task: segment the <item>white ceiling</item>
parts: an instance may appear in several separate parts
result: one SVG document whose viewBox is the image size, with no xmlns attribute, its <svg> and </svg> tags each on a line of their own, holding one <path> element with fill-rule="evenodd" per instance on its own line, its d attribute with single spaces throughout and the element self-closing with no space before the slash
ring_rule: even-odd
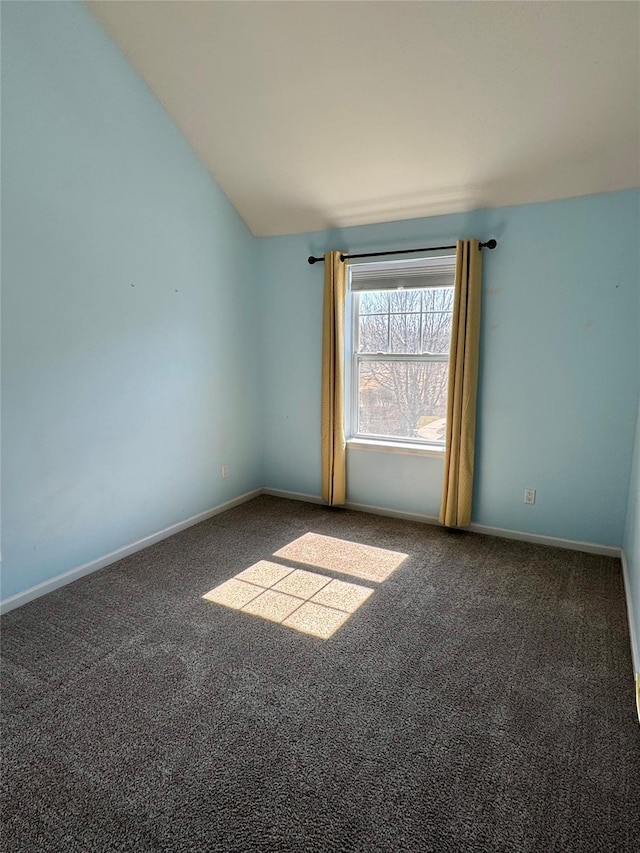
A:
<svg viewBox="0 0 640 853">
<path fill-rule="evenodd" d="M 255 235 L 274 235 L 560 198 L 640 186 L 640 2 L 399 2 L 304 2 L 128 2 L 91 2 L 92 8 L 177 124 Z"/>
</svg>

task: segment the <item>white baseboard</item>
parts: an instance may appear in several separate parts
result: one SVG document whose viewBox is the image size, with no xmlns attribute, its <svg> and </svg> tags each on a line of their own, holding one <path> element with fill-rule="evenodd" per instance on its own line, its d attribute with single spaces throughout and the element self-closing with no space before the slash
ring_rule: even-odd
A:
<svg viewBox="0 0 640 853">
<path fill-rule="evenodd" d="M 395 510 L 374 505 L 370 505 L 347 501 L 344 505 L 346 509 L 391 517 L 416 522 L 440 526 L 438 518 L 422 514 L 405 511 Z"/>
<path fill-rule="evenodd" d="M 621 559 L 621 547 L 602 545 L 595 543 L 572 540 L 499 528 L 473 523 L 468 527 L 470 531 L 497 537 L 562 548 Z"/>
<path fill-rule="evenodd" d="M 263 487 L 261 491 L 263 494 L 288 499 L 318 504 L 325 504 L 325 501 L 319 496 L 303 493 L 282 490 L 269 487 Z"/>
<path fill-rule="evenodd" d="M 171 536 L 185 529 L 232 508 L 258 496 L 263 492 L 260 488 L 223 503 L 134 542 L 113 551 L 101 557 L 70 570 L 8 598 L 0 602 L 0 614 L 5 613 L 100 569 Z"/>
<path fill-rule="evenodd" d="M 499 528 L 473 523 L 467 529 L 471 531 L 501 538 L 511 539 L 607 556 L 620 558 L 621 552 L 620 547 L 602 545 L 595 543 L 577 541 Z M 348 509 L 441 526 L 438 518 L 433 516 L 347 501 L 343 506 Z M 304 493 L 292 492 L 266 487 L 261 491 L 266 494 L 284 498 L 319 504 L 325 504 L 321 497 Z"/>
<path fill-rule="evenodd" d="M 386 515 L 392 518 L 403 518 L 409 521 L 421 521 L 427 524 L 438 524 L 438 519 L 427 515 L 421 515 L 416 512 L 406 512 L 381 506 L 374 506 L 370 504 L 361 504 L 348 501 L 337 509 L 351 509 L 357 512 L 369 512 L 375 515 Z M 272 495 L 276 498 L 285 498 L 289 500 L 307 503 L 329 505 L 318 495 L 308 495 L 303 492 L 288 492 L 283 489 L 275 489 L 265 486 L 262 491 L 262 495 Z"/>
<path fill-rule="evenodd" d="M 638 645 L 638 639 L 635 628 L 635 624 L 631 594 L 631 589 L 629 577 L 629 567 L 624 549 L 621 556 L 624 586 L 627 609 L 632 658 L 634 672 L 636 676 L 640 675 L 640 648 Z M 640 706 L 638 710 L 640 715 Z"/>
<path fill-rule="evenodd" d="M 347 502 L 339 507 L 346 509 L 414 521 L 432 524 L 439 524 L 438 519 L 430 516 L 415 513 L 400 511 L 373 505 L 362 504 L 354 502 Z M 327 505 L 325 501 L 319 496 L 264 487 L 262 492 L 267 495 L 317 504 Z"/>
</svg>

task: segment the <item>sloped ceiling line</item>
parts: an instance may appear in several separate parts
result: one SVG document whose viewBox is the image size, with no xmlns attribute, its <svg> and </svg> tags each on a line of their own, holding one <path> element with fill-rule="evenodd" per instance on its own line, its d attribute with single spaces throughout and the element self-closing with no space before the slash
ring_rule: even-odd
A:
<svg viewBox="0 0 640 853">
<path fill-rule="evenodd" d="M 547 200 L 640 186 L 640 3 L 367 2 L 91 2 L 90 6 L 150 87 L 256 236 L 294 233 Z"/>
</svg>

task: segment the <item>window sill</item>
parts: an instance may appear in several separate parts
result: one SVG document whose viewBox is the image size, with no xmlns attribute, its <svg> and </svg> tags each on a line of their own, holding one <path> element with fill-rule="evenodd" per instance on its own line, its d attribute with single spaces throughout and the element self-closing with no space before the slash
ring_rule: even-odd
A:
<svg viewBox="0 0 640 853">
<path fill-rule="evenodd" d="M 348 450 L 360 450 L 429 457 L 444 459 L 445 448 L 437 445 L 417 444 L 406 442 L 379 441 L 371 439 L 351 438 L 347 440 L 346 445 Z"/>
</svg>

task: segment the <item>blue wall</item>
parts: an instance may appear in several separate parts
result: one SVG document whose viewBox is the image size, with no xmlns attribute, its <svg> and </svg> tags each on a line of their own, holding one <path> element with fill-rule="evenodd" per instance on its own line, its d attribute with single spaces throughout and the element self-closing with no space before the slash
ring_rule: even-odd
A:
<svg viewBox="0 0 640 853">
<path fill-rule="evenodd" d="M 2 310 L 2 413 L 3 599 L 261 485 L 262 479 L 254 239 L 166 114 L 83 3 L 4 3 L 2 10 Z M 219 467 L 228 463 L 231 477 L 222 481 Z"/>
<path fill-rule="evenodd" d="M 308 266 L 305 258 L 332 249 L 362 251 L 448 243 L 458 237 L 498 238 L 498 250 L 485 253 L 474 522 L 490 526 L 612 546 L 622 544 L 638 393 L 638 190 L 561 201 L 324 232 L 260 239 L 264 317 L 265 421 L 265 484 L 273 488 L 316 495 L 320 492 L 319 418 L 323 265 Z M 441 460 L 349 450 L 347 500 L 432 516 L 438 515 L 442 478 Z M 537 489 L 536 506 L 523 505 L 524 487 Z"/>
<path fill-rule="evenodd" d="M 498 250 L 485 256 L 475 522 L 501 528 L 616 546 L 624 540 L 633 574 L 637 614 L 640 585 L 637 460 L 627 509 L 628 484 L 638 401 L 638 270 L 639 192 L 631 191 L 549 203 L 277 238 L 254 239 L 163 110 L 82 3 L 4 3 L 2 10 L 3 205 L 2 228 L 2 501 L 3 599 L 260 486 L 316 495 L 320 492 L 319 426 L 322 266 L 309 267 L 305 257 L 333 248 L 355 251 L 447 243 L 463 236 L 498 237 Z M 439 512 L 442 460 L 354 450 L 348 454 L 348 500 L 433 517 Z M 523 488 L 537 488 L 536 506 L 523 505 Z M 220 478 L 220 465 L 230 465 L 229 480 Z"/>
<path fill-rule="evenodd" d="M 640 602 L 640 406 L 639 404 L 635 444 L 629 494 L 627 517 L 623 546 L 627 565 L 627 578 L 629 585 L 629 601 L 635 632 L 634 664 L 636 672 L 640 674 Z"/>
<path fill-rule="evenodd" d="M 633 461 L 629 486 L 629 492 L 626 523 L 623 546 L 627 569 L 628 593 L 628 604 L 630 608 L 634 634 L 634 664 L 636 673 L 640 675 L 640 398 L 639 396 Z M 638 333 L 640 337 L 640 268 L 639 270 L 638 281 Z M 640 266 L 640 244 L 636 236 L 636 249 L 639 268 Z M 638 208 L 640 211 L 640 194 L 638 200 Z M 638 712 L 640 716 L 640 698 L 639 698 Z"/>
</svg>

